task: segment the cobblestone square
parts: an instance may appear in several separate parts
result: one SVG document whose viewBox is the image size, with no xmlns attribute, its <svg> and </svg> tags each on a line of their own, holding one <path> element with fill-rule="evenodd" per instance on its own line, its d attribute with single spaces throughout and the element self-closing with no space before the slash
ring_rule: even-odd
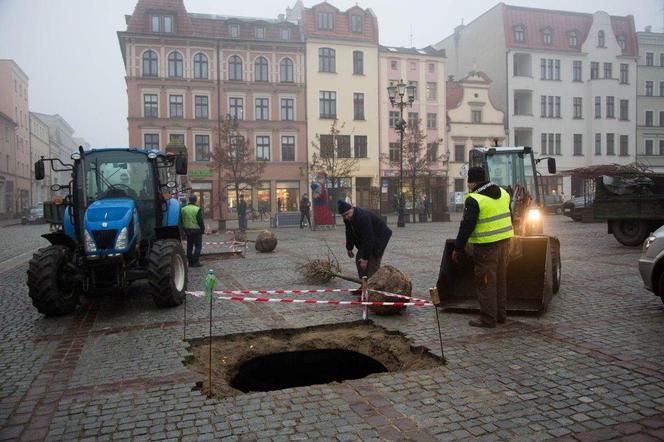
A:
<svg viewBox="0 0 664 442">
<path fill-rule="evenodd" d="M 352 381 L 235 396 L 212 401 L 195 388 L 199 379 L 181 363 L 190 354 L 183 336 L 184 307 L 158 309 L 137 283 L 126 297 L 106 297 L 92 307 L 61 318 L 44 318 L 32 306 L 25 286 L 27 263 L 32 251 L 47 243 L 38 236 L 48 229 L 43 226 L 15 226 L 2 228 L 0 255 L 1 292 L 0 305 L 0 440 L 467 440 L 664 440 L 664 303 L 643 287 L 636 267 L 640 249 L 623 247 L 607 234 L 605 224 L 579 224 L 560 216 L 547 217 L 546 231 L 560 237 L 563 273 L 561 292 L 553 298 L 547 313 L 539 317 L 511 316 L 506 325 L 488 331 L 468 327 L 469 314 L 441 313 L 441 322 L 447 365 L 427 370 L 379 374 Z M 305 282 L 295 267 L 307 258 L 325 254 L 328 246 L 339 258 L 346 273 L 354 273 L 354 262 L 344 256 L 343 229 L 317 232 L 286 228 L 275 229 L 280 241 L 274 254 L 258 254 L 250 246 L 244 259 L 206 261 L 217 277 L 222 289 L 272 289 L 325 288 Z M 213 334 L 217 335 L 358 321 L 362 310 L 346 306 L 213 302 Z M 393 227 L 394 234 L 383 260 L 408 274 L 418 297 L 428 298 L 428 288 L 435 284 L 445 238 L 455 236 L 458 222 L 409 224 L 403 229 Z M 399 316 L 369 318 L 381 327 L 402 332 L 415 345 L 423 345 L 439 356 L 438 333 L 432 308 L 409 308 Z M 187 338 L 203 338 L 209 334 L 208 304 L 203 298 L 187 299 Z M 202 290 L 207 267 L 190 269 L 189 290 Z M 350 299 L 349 294 L 324 293 L 319 299 Z M 355 285 L 337 279 L 325 287 L 342 288 Z M 208 241 L 224 239 L 220 236 L 207 236 Z"/>
</svg>

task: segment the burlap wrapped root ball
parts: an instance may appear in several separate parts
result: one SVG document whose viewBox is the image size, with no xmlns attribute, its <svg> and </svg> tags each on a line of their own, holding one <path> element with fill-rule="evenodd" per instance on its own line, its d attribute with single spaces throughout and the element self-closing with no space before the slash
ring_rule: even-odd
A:
<svg viewBox="0 0 664 442">
<path fill-rule="evenodd" d="M 371 290 L 376 290 L 408 296 L 410 297 L 412 292 L 412 284 L 409 278 L 402 272 L 398 269 L 390 265 L 384 265 L 373 275 L 368 279 L 368 288 Z M 377 315 L 394 315 L 399 313 L 407 307 L 387 306 L 369 306 L 370 310 Z M 368 297 L 370 301 L 397 302 L 409 302 L 406 299 L 388 296 L 381 293 L 377 293 L 369 291 Z"/>
<path fill-rule="evenodd" d="M 255 248 L 258 252 L 267 253 L 274 251 L 276 247 L 278 242 L 277 237 L 273 232 L 266 230 L 262 230 L 258 235 L 255 242 Z"/>
</svg>

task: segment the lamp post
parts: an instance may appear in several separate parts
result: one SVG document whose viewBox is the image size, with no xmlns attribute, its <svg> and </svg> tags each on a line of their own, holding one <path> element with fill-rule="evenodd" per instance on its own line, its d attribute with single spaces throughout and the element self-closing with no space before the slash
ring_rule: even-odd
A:
<svg viewBox="0 0 664 442">
<path fill-rule="evenodd" d="M 399 122 L 395 125 L 395 129 L 400 133 L 399 183 L 398 218 L 397 227 L 405 227 L 404 211 L 403 184 L 403 149 L 404 135 L 407 127 L 407 123 L 403 117 L 403 111 L 405 107 L 411 106 L 415 98 L 416 88 L 412 85 L 407 85 L 401 80 L 395 85 L 390 85 L 387 89 L 390 102 L 393 108 L 398 106 L 400 113 L 400 117 Z"/>
</svg>

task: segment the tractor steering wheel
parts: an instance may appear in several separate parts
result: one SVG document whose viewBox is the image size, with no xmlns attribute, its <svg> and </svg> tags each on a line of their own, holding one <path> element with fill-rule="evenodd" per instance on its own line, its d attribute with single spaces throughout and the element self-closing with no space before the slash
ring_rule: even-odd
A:
<svg viewBox="0 0 664 442">
<path fill-rule="evenodd" d="M 111 184 L 109 188 L 106 192 L 106 197 L 115 196 L 126 196 L 136 198 L 136 193 L 132 188 L 125 184 L 117 183 L 119 184 Z"/>
</svg>

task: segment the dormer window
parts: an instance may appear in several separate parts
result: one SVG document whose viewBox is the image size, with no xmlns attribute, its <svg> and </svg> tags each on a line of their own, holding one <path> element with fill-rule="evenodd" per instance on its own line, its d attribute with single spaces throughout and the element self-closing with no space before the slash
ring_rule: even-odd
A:
<svg viewBox="0 0 664 442">
<path fill-rule="evenodd" d="M 524 42 L 525 40 L 525 27 L 522 25 L 518 25 L 514 27 L 514 37 L 515 41 L 520 42 Z"/>
<path fill-rule="evenodd" d="M 620 35 L 617 39 L 619 45 L 622 50 L 625 50 L 626 48 L 626 40 L 624 35 Z"/>
<path fill-rule="evenodd" d="M 543 30 L 543 43 L 546 45 L 550 45 L 552 44 L 553 34 L 552 30 L 548 28 Z"/>
<path fill-rule="evenodd" d="M 150 31 L 154 33 L 164 32 L 165 33 L 173 33 L 173 15 L 150 15 Z"/>
<path fill-rule="evenodd" d="M 151 16 L 151 32 L 160 32 L 160 17 L 156 15 L 152 15 L 154 16 Z"/>
<path fill-rule="evenodd" d="M 257 39 L 261 39 L 261 40 L 265 38 L 265 28 L 263 27 L 256 27 L 255 30 L 255 38 Z"/>
<path fill-rule="evenodd" d="M 319 30 L 333 30 L 334 24 L 333 14 L 329 12 L 318 12 L 317 17 L 317 26 Z"/>
<path fill-rule="evenodd" d="M 286 28 L 282 28 L 280 31 L 280 36 L 282 40 L 290 40 L 290 30 Z"/>
<path fill-rule="evenodd" d="M 240 36 L 240 28 L 239 24 L 231 24 L 229 28 L 230 36 L 232 38 L 239 38 Z"/>
<path fill-rule="evenodd" d="M 574 48 L 578 46 L 578 41 L 577 32 L 575 31 L 573 31 L 569 33 L 569 46 Z"/>
<path fill-rule="evenodd" d="M 597 46 L 600 47 L 605 47 L 605 32 L 602 30 L 601 29 L 598 33 L 598 42 Z"/>
<path fill-rule="evenodd" d="M 163 18 L 164 26 L 164 30 L 163 32 L 167 33 L 171 33 L 173 30 L 173 17 L 171 16 L 164 16 Z"/>
<path fill-rule="evenodd" d="M 363 31 L 363 17 L 358 15 L 351 15 L 351 31 L 354 33 L 362 33 Z"/>
</svg>

